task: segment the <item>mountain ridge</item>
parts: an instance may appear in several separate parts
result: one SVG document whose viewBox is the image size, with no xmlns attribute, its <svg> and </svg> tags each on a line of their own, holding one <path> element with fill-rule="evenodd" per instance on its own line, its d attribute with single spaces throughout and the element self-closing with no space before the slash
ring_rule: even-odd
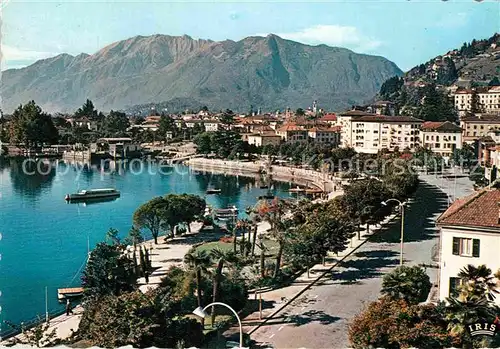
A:
<svg viewBox="0 0 500 349">
<path fill-rule="evenodd" d="M 367 100 L 376 94 L 381 84 L 390 76 L 401 75 L 402 71 L 392 62 L 382 57 L 358 54 L 348 49 L 323 45 L 308 45 L 284 39 L 274 34 L 265 37 L 252 36 L 236 41 L 229 40 L 215 41 L 204 39 L 194 39 L 187 35 L 179 36 L 157 34 L 149 36 L 136 36 L 107 45 L 93 54 L 82 53 L 75 56 L 63 54 L 38 61 L 27 67 L 19 69 L 10 69 L 3 72 L 1 91 L 5 111 L 11 111 L 21 103 L 34 99 L 45 109 L 52 111 L 73 111 L 89 97 L 97 107 L 104 110 L 121 109 L 133 105 L 167 101 L 176 98 L 191 99 L 215 109 L 229 108 L 246 111 L 251 105 L 265 109 L 276 109 L 304 107 L 316 99 L 327 109 L 344 107 Z"/>
</svg>

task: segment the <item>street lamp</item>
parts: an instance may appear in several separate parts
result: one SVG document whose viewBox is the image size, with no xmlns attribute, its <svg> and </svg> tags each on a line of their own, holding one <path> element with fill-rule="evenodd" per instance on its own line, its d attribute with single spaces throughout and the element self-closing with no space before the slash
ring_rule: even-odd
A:
<svg viewBox="0 0 500 349">
<path fill-rule="evenodd" d="M 240 343 L 239 348 L 243 348 L 243 337 L 242 324 L 240 319 L 237 313 L 233 308 L 226 304 L 221 302 L 214 302 L 209 304 L 203 308 L 201 307 L 197 307 L 193 312 L 193 314 L 197 316 L 202 318 L 206 318 L 208 315 L 205 310 L 211 306 L 216 305 L 220 305 L 225 307 L 232 311 L 234 315 L 235 315 L 237 319 L 239 324 L 240 334 Z"/>
<path fill-rule="evenodd" d="M 401 210 L 401 228 L 400 247 L 400 264 L 402 267 L 403 263 L 403 254 L 404 234 L 404 202 L 403 204 L 400 200 L 393 198 L 382 202 L 382 205 L 387 206 L 390 201 L 394 201 L 397 202 Z"/>
</svg>

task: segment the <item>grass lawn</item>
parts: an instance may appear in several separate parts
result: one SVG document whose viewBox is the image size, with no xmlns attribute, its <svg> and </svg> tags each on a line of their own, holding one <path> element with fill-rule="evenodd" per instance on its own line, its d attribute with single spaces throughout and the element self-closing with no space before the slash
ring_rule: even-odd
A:
<svg viewBox="0 0 500 349">
<path fill-rule="evenodd" d="M 224 251 L 233 251 L 233 244 L 217 241 L 215 242 L 209 242 L 199 246 L 195 249 L 198 251 L 204 251 L 209 254 L 212 249 L 218 248 Z M 268 239 L 264 239 L 263 242 L 267 249 L 266 252 L 266 256 L 276 256 L 279 248 L 279 246 L 277 242 L 273 240 Z M 260 250 L 258 246 L 256 246 L 255 251 L 256 255 L 260 255 Z M 238 247 L 237 246 L 239 252 L 239 245 Z"/>
<path fill-rule="evenodd" d="M 209 254 L 211 250 L 218 248 L 222 250 L 223 251 L 232 251 L 233 249 L 233 244 L 231 243 L 226 243 L 218 241 L 214 242 L 209 242 L 199 246 L 195 249 L 198 251 L 204 251 Z"/>
</svg>

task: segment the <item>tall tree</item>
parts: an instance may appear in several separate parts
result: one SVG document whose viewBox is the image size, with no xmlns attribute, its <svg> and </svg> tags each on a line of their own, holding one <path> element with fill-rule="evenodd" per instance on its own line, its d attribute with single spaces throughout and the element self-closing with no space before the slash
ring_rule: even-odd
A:
<svg viewBox="0 0 500 349">
<path fill-rule="evenodd" d="M 191 231 L 190 224 L 197 219 L 202 217 L 205 211 L 206 205 L 206 200 L 196 195 L 188 194 L 182 194 L 181 198 L 184 202 L 183 209 L 181 213 L 183 221 L 186 223 L 187 229 L 190 234 Z"/>
<path fill-rule="evenodd" d="M 213 302 L 219 301 L 219 292 L 223 276 L 222 274 L 225 263 L 234 263 L 238 260 L 236 256 L 232 251 L 227 252 L 217 248 L 218 249 L 213 249 L 210 253 L 210 257 L 216 261 L 216 268 L 213 277 Z M 213 327 L 215 321 L 215 315 L 216 317 L 215 307 L 212 307 L 211 316 L 211 322 Z"/>
<path fill-rule="evenodd" d="M 171 116 L 167 115 L 162 115 L 160 119 L 158 130 L 158 135 L 163 138 L 166 139 L 168 131 L 173 133 L 176 129 L 174 121 Z"/>
<path fill-rule="evenodd" d="M 103 243 L 99 243 L 91 252 L 82 276 L 82 284 L 84 288 L 86 297 L 92 298 L 110 294 L 117 295 L 134 290 L 137 285 L 137 276 L 135 273 L 135 267 L 133 261 L 126 256 L 123 252 L 124 246 L 118 244 L 110 245 Z"/>
<path fill-rule="evenodd" d="M 227 128 L 229 128 L 235 122 L 234 117 L 235 119 L 235 115 L 233 111 L 229 109 L 226 109 L 220 117 L 220 122 Z"/>
<path fill-rule="evenodd" d="M 104 132 L 108 134 L 113 136 L 117 134 L 122 135 L 125 133 L 130 125 L 130 122 L 128 118 L 125 113 L 111 110 L 109 114 L 104 118 L 102 127 Z"/>
<path fill-rule="evenodd" d="M 208 267 L 210 264 L 210 258 L 206 251 L 202 250 L 202 251 L 191 249 L 184 257 L 184 263 L 194 272 L 195 276 L 197 290 L 196 291 L 198 306 L 201 307 L 202 305 L 202 275 L 208 271 Z"/>
<path fill-rule="evenodd" d="M 135 226 L 139 229 L 147 228 L 150 231 L 154 239 L 155 244 L 158 244 L 157 239 L 164 226 L 165 222 L 165 217 L 164 212 L 165 202 L 162 197 L 156 197 L 142 205 L 134 212 L 133 218 L 133 222 Z"/>
<path fill-rule="evenodd" d="M 97 111 L 94 106 L 92 101 L 88 99 L 87 99 L 85 103 L 75 112 L 75 117 L 78 118 L 83 118 L 85 117 L 92 120 L 96 120 L 101 118 L 102 114 Z"/>
<path fill-rule="evenodd" d="M 14 111 L 10 125 L 10 142 L 18 144 L 24 144 L 25 148 L 30 148 L 34 146 L 40 146 L 46 143 L 53 144 L 58 142 L 58 131 L 54 125 L 50 115 L 43 112 L 41 108 L 33 101 L 31 101 L 25 105 L 21 105 Z"/>
</svg>

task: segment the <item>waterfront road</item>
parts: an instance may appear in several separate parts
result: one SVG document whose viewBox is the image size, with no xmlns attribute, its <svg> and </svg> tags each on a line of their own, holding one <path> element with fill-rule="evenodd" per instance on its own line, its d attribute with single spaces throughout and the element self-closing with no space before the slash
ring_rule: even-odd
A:
<svg viewBox="0 0 500 349">
<path fill-rule="evenodd" d="M 376 300 L 379 296 L 383 275 L 399 265 L 399 249 L 400 221 L 396 220 L 386 229 L 374 236 L 330 274 L 319 284 L 311 288 L 273 319 L 252 334 L 252 338 L 264 346 L 268 345 L 277 348 L 342 348 L 349 347 L 348 334 L 348 327 L 354 316 L 361 311 L 370 302 Z M 445 176 L 422 175 L 420 184 L 413 201 L 407 208 L 405 218 L 404 259 L 406 265 L 427 264 L 436 264 L 438 236 L 435 226 L 435 218 L 448 207 L 449 196 L 463 196 L 472 192 L 471 183 L 464 175 L 455 179 L 450 173 Z M 437 282 L 437 268 L 429 267 L 427 271 L 433 283 Z"/>
</svg>

